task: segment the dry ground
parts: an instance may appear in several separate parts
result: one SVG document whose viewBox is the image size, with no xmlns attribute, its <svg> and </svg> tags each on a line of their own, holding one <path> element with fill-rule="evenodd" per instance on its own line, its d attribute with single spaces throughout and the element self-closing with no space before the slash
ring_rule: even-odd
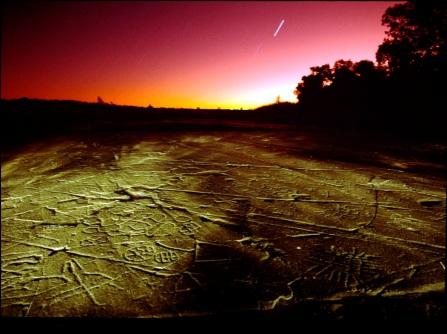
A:
<svg viewBox="0 0 447 334">
<path fill-rule="evenodd" d="M 285 309 L 304 301 L 331 301 L 339 303 L 352 297 L 405 298 L 444 291 L 445 259 L 445 210 L 446 206 L 444 166 L 433 161 L 389 154 L 392 150 L 352 150 L 327 140 L 323 145 L 305 134 L 266 132 L 165 132 L 131 139 L 117 136 L 82 141 L 68 138 L 28 146 L 2 158 L 1 215 L 1 311 L 5 316 L 118 316 L 157 317 L 184 316 L 226 311 Z M 445 147 L 399 147 L 394 151 L 441 150 Z"/>
</svg>

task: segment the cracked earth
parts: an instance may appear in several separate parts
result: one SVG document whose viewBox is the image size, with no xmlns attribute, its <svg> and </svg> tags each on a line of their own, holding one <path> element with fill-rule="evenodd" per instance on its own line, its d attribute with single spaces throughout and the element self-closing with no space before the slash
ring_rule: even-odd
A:
<svg viewBox="0 0 447 334">
<path fill-rule="evenodd" d="M 165 132 L 131 140 L 118 137 L 83 141 L 67 138 L 44 144 L 29 145 L 13 155 L 2 156 L 1 217 L 1 315 L 20 316 L 83 316 L 172 317 L 211 313 L 226 310 L 268 310 L 287 307 L 306 300 L 339 300 L 362 296 L 393 297 L 444 291 L 445 259 L 445 215 L 446 201 L 444 176 L 423 170 L 443 170 L 444 166 L 428 161 L 395 158 L 376 152 L 364 152 L 365 156 L 381 164 L 313 156 L 320 148 L 304 135 L 263 132 L 189 132 L 175 133 Z"/>
</svg>

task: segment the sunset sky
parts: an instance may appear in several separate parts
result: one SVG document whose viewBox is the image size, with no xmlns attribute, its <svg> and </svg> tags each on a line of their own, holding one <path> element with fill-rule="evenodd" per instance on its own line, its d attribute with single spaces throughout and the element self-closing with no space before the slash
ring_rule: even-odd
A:
<svg viewBox="0 0 447 334">
<path fill-rule="evenodd" d="M 1 92 L 3 98 L 17 98 L 21 97 L 94 101 L 100 95 L 105 101 L 119 104 L 161 107 L 250 108 L 273 102 L 279 94 L 281 101 L 297 102 L 293 92 L 301 77 L 309 73 L 309 67 L 334 62 L 341 58 L 355 61 L 363 59 L 375 60 L 375 51 L 384 38 L 385 27 L 381 26 L 381 17 L 390 2 L 200 2 L 57 2 L 9 5 L 3 10 Z"/>
</svg>

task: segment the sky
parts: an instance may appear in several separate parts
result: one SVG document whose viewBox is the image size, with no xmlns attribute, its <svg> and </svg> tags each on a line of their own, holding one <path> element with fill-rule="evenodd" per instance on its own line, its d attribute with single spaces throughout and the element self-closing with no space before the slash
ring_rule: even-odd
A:
<svg viewBox="0 0 447 334">
<path fill-rule="evenodd" d="M 1 97 L 6 99 L 23 97 L 51 99 L 67 99 L 94 102 L 99 95 L 104 101 L 124 105 L 164 107 L 209 108 L 253 108 L 274 102 L 279 94 L 281 101 L 298 101 L 293 93 L 302 76 L 310 73 L 309 67 L 328 63 L 332 65 L 338 59 L 375 60 L 375 51 L 384 38 L 385 27 L 381 25 L 381 18 L 386 8 L 397 2 L 230 2 L 224 1 L 172 2 L 103 2 L 42 2 L 5 5 L 2 23 Z"/>
</svg>

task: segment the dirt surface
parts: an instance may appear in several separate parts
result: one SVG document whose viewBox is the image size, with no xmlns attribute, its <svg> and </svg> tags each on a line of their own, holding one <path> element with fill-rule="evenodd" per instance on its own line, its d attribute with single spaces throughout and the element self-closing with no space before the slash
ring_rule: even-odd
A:
<svg viewBox="0 0 447 334">
<path fill-rule="evenodd" d="M 228 311 L 236 312 L 287 309 L 306 301 L 331 302 L 333 313 L 349 298 L 402 298 L 409 301 L 431 293 L 442 293 L 445 287 L 445 212 L 446 206 L 444 165 L 430 158 L 433 154 L 444 155 L 444 146 L 402 146 L 352 150 L 331 141 L 314 141 L 310 136 L 283 132 L 167 132 L 136 137 L 119 135 L 87 140 L 68 138 L 28 146 L 11 154 L 2 154 L 1 218 L 1 310 L 3 316 L 65 316 L 174 317 L 211 314 Z"/>
</svg>

